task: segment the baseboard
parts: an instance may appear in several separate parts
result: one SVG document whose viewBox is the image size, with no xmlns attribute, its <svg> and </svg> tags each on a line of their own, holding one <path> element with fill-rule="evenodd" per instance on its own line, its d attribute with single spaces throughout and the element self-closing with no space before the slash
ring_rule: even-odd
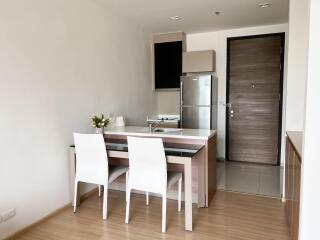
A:
<svg viewBox="0 0 320 240">
<path fill-rule="evenodd" d="M 95 188 L 85 193 L 80 196 L 80 201 L 83 201 L 95 194 L 98 194 L 98 187 Z M 72 202 L 68 203 L 71 204 L 71 203 Z"/>
<path fill-rule="evenodd" d="M 71 202 L 70 202 L 52 212 L 40 219 L 33 223 L 10 235 L 3 240 L 13 240 L 22 235 L 31 229 L 45 221 L 50 218 L 71 207 Z M 80 201 L 82 201 L 97 193 L 98 193 L 98 188 L 95 188 L 84 194 L 80 197 Z"/>
</svg>

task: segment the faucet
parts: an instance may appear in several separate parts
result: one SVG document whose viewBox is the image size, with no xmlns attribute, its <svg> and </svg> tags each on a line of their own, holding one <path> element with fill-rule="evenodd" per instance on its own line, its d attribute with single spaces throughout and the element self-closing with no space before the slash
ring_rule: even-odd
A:
<svg viewBox="0 0 320 240">
<path fill-rule="evenodd" d="M 153 124 L 153 122 L 149 122 L 149 133 L 152 133 L 154 129 Z"/>
<path fill-rule="evenodd" d="M 156 121 L 152 122 L 149 122 L 149 133 L 152 133 L 155 129 L 155 128 L 159 126 L 159 123 L 162 122 L 164 122 L 163 118 L 161 121 L 160 119 L 160 122 L 154 122 Z"/>
<path fill-rule="evenodd" d="M 152 133 L 158 125 L 158 123 L 156 122 L 149 122 L 149 132 Z"/>
</svg>

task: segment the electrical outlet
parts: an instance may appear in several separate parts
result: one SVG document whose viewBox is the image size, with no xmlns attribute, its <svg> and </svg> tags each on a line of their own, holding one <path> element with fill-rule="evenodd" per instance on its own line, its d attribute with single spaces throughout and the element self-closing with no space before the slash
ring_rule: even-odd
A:
<svg viewBox="0 0 320 240">
<path fill-rule="evenodd" d="M 13 207 L 12 209 L 9 209 L 1 213 L 1 217 L 3 222 L 8 220 L 12 218 L 16 215 L 16 211 Z"/>
</svg>

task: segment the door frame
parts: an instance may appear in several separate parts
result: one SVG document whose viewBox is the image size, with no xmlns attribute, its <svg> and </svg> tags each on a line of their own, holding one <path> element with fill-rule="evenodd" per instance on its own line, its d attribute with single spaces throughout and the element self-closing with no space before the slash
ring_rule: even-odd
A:
<svg viewBox="0 0 320 240">
<path fill-rule="evenodd" d="M 284 68 L 285 45 L 285 32 L 278 32 L 280 33 L 263 34 L 257 35 L 253 35 L 237 37 L 231 37 L 227 38 L 227 55 L 226 78 L 226 103 L 229 103 L 229 98 L 230 76 L 230 44 L 232 40 L 243 40 L 247 39 L 260 38 L 276 36 L 281 36 L 281 50 L 280 55 L 281 59 L 280 80 L 280 98 L 279 102 L 278 135 L 278 148 L 277 165 L 280 165 L 281 160 L 282 138 L 282 123 L 283 101 L 283 90 Z M 225 153 L 226 161 L 229 157 L 229 126 L 228 109 L 226 106 L 225 125 L 226 123 L 225 134 L 226 138 L 225 147 L 226 145 Z"/>
</svg>

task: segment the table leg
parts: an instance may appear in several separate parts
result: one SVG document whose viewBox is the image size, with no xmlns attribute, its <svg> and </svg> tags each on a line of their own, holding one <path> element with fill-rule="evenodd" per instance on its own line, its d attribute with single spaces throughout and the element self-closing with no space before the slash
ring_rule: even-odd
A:
<svg viewBox="0 0 320 240">
<path fill-rule="evenodd" d="M 192 162 L 197 162 L 198 169 L 197 173 L 198 185 L 198 206 L 199 208 L 206 207 L 206 183 L 205 176 L 206 178 L 205 163 L 205 152 L 204 148 L 198 152 L 197 155 L 192 158 Z"/>
<path fill-rule="evenodd" d="M 192 231 L 193 224 L 192 223 L 192 173 L 191 158 L 186 158 L 184 166 L 184 182 L 185 202 L 185 229 L 189 231 Z"/>
<path fill-rule="evenodd" d="M 73 207 L 74 205 L 74 190 L 76 167 L 75 149 L 74 147 L 70 147 L 69 152 L 70 170 L 70 197 L 72 205 Z M 79 184 L 78 186 L 77 203 L 76 202 L 77 206 L 78 206 L 80 202 L 80 183 L 77 184 Z"/>
</svg>

